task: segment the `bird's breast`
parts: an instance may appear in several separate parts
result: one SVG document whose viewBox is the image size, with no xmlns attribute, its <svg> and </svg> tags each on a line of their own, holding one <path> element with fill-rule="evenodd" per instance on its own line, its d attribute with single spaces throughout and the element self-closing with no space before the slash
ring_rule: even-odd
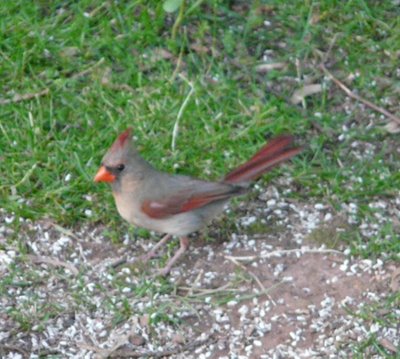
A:
<svg viewBox="0 0 400 359">
<path fill-rule="evenodd" d="M 142 211 L 140 201 L 128 195 L 120 193 L 113 193 L 117 209 L 122 218 L 133 225 L 151 230 L 162 233 L 168 233 L 174 235 L 185 235 L 193 232 L 201 228 L 204 223 L 198 215 L 194 212 L 187 212 L 169 216 L 159 219 L 151 218 Z"/>
<path fill-rule="evenodd" d="M 131 223 L 137 224 L 133 222 L 136 216 L 135 215 L 137 205 L 131 195 L 126 195 L 121 192 L 119 192 L 113 191 L 113 194 L 115 201 L 117 209 L 122 218 Z"/>
</svg>

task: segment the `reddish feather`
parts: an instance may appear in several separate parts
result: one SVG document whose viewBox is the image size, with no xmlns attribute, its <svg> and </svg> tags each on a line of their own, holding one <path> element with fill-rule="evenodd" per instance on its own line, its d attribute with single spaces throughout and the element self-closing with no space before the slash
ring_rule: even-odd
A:
<svg viewBox="0 0 400 359">
<path fill-rule="evenodd" d="M 116 151 L 124 147 L 126 143 L 128 143 L 131 137 L 132 132 L 132 128 L 129 128 L 120 134 L 113 144 L 110 149 L 112 152 Z"/>
<path fill-rule="evenodd" d="M 293 136 L 289 135 L 282 135 L 273 139 L 266 144 L 250 159 L 245 163 L 247 163 L 260 158 L 268 156 L 269 157 L 273 156 L 274 154 L 279 152 L 290 145 L 293 141 Z"/>
<path fill-rule="evenodd" d="M 257 161 L 250 163 L 250 166 L 247 166 L 239 171 L 234 171 L 229 174 L 225 177 L 225 181 L 229 183 L 236 183 L 245 182 L 256 179 L 269 170 L 281 162 L 286 160 L 290 158 L 299 153 L 303 149 L 299 148 L 294 148 L 292 149 L 287 149 L 281 152 L 276 154 L 272 157 L 263 158 L 259 158 Z"/>
<path fill-rule="evenodd" d="M 190 198 L 187 202 L 182 205 L 181 210 L 183 212 L 189 211 L 198 208 L 215 201 L 228 198 L 237 193 L 237 191 L 230 191 L 225 193 L 209 195 L 205 194 L 205 196 L 197 197 Z"/>
<path fill-rule="evenodd" d="M 188 197 L 187 195 L 179 194 L 172 199 L 164 201 L 145 201 L 142 206 L 142 209 L 149 217 L 158 219 L 167 217 L 176 214 L 193 210 L 204 206 L 212 202 L 228 198 L 241 192 L 241 189 L 237 187 L 232 187 L 230 191 L 228 191 L 217 193 L 200 193 L 195 196 Z"/>
<path fill-rule="evenodd" d="M 249 160 L 237 168 L 226 175 L 224 181 L 231 183 L 244 182 L 258 178 L 259 176 L 279 163 L 295 155 L 301 151 L 301 148 L 288 148 L 293 141 L 293 137 L 288 135 L 282 135 L 272 140 L 264 146 Z"/>
<path fill-rule="evenodd" d="M 299 148 L 289 148 L 293 141 L 292 136 L 286 135 L 282 135 L 272 140 L 264 146 L 248 161 L 226 175 L 224 181 L 231 184 L 250 181 L 256 179 L 276 165 L 283 161 L 288 159 L 299 153 L 303 149 Z M 142 211 L 152 218 L 159 219 L 180 213 L 197 209 L 216 201 L 226 199 L 244 192 L 245 188 L 238 186 L 232 186 L 231 188 L 209 190 L 202 193 L 179 193 L 170 198 L 163 201 L 145 201 L 142 206 Z"/>
</svg>

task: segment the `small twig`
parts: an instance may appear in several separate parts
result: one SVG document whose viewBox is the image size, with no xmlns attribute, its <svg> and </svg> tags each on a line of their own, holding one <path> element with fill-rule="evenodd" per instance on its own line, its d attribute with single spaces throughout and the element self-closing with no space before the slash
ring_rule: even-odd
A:
<svg viewBox="0 0 400 359">
<path fill-rule="evenodd" d="M 179 77 L 183 79 L 190 87 L 190 90 L 188 94 L 182 104 L 179 110 L 174 126 L 172 136 L 172 140 L 171 147 L 172 151 L 175 151 L 176 141 L 177 135 L 178 137 L 179 127 L 179 123 L 185 109 L 190 99 L 194 92 L 194 87 L 192 83 L 182 75 L 180 73 Z"/>
<path fill-rule="evenodd" d="M 188 296 L 194 295 L 193 294 L 193 290 L 200 281 L 204 271 L 203 269 L 200 269 L 198 274 L 193 282 L 193 285 L 190 287 L 193 289 L 188 292 Z"/>
<path fill-rule="evenodd" d="M 130 92 L 135 94 L 137 92 L 132 87 L 127 84 L 118 84 L 106 82 L 102 82 L 102 85 L 109 88 L 113 90 L 123 91 Z"/>
<path fill-rule="evenodd" d="M 88 261 L 85 255 L 84 250 L 80 242 L 77 243 L 77 244 L 79 251 L 80 256 L 84 263 L 87 263 Z"/>
<path fill-rule="evenodd" d="M 255 293 L 247 294 L 237 297 L 235 297 L 235 300 L 239 302 L 246 300 L 247 300 L 260 297 L 264 295 L 267 295 L 269 299 L 275 307 L 276 305 L 276 304 L 270 296 L 269 293 L 273 290 L 282 285 L 286 283 L 283 281 L 281 281 L 264 290 L 260 292 Z"/>
<path fill-rule="evenodd" d="M 12 103 L 16 103 L 28 100 L 49 94 L 49 89 L 47 88 L 45 89 L 35 93 L 19 94 L 15 94 L 12 99 L 0 99 L 0 105 L 6 105 Z"/>
<path fill-rule="evenodd" d="M 197 288 L 191 287 L 178 287 L 179 290 L 184 290 L 190 292 L 194 291 L 198 293 L 191 294 L 187 296 L 192 297 L 196 297 L 208 295 L 217 293 L 222 292 L 230 291 L 237 292 L 237 288 L 230 288 L 232 285 L 232 283 L 226 283 L 226 284 L 220 287 L 212 289 Z"/>
<path fill-rule="evenodd" d="M 400 124 L 400 118 L 396 116 L 388 111 L 361 97 L 353 92 L 345 85 L 339 80 L 323 65 L 325 64 L 320 64 L 319 66 L 324 73 L 342 90 L 351 98 L 358 101 L 363 103 L 364 104 L 368 107 L 384 115 L 392 120 L 398 124 Z"/>
<path fill-rule="evenodd" d="M 258 259 L 267 259 L 273 257 L 280 257 L 284 255 L 296 254 L 300 253 L 301 254 L 337 254 L 344 255 L 343 252 L 337 250 L 331 249 L 303 249 L 299 248 L 301 249 L 279 250 L 273 251 L 263 255 L 247 256 L 225 256 L 225 258 L 229 260 L 244 261 L 252 261 Z"/>
<path fill-rule="evenodd" d="M 272 70 L 279 70 L 286 69 L 288 65 L 286 64 L 288 63 L 281 62 L 277 62 L 275 63 L 263 63 L 256 66 L 255 67 L 255 71 L 259 73 L 267 73 L 271 71 Z"/>
<path fill-rule="evenodd" d="M 323 56 L 322 64 L 323 63 L 325 63 L 328 59 L 333 48 L 339 35 L 340 34 L 336 33 L 331 40 L 328 48 L 326 52 Z"/>
<path fill-rule="evenodd" d="M 86 76 L 87 74 L 91 72 L 97 67 L 101 65 L 105 60 L 104 58 L 101 58 L 99 61 L 88 68 L 80 72 L 75 74 L 70 77 L 71 79 L 75 79 Z"/>
<path fill-rule="evenodd" d="M 297 74 L 298 80 L 300 85 L 303 81 L 302 80 L 302 72 L 300 60 L 297 58 L 296 58 L 295 62 Z M 306 104 L 305 97 L 304 95 L 301 99 L 302 106 L 305 110 L 306 108 Z"/>
<path fill-rule="evenodd" d="M 126 263 L 128 258 L 126 257 L 128 256 L 123 256 L 115 260 L 109 264 L 109 267 L 114 269 Z"/>
<path fill-rule="evenodd" d="M 65 262 L 60 260 L 56 258 L 30 255 L 28 256 L 31 261 L 36 264 L 41 264 L 41 263 L 50 265 L 58 267 L 63 267 L 67 269 L 73 273 L 74 275 L 78 275 L 79 273 L 78 269 L 71 263 Z"/>
<path fill-rule="evenodd" d="M 189 352 L 203 345 L 208 344 L 214 343 L 219 339 L 210 334 L 207 338 L 198 340 L 192 341 L 180 347 L 172 349 L 167 349 L 159 352 L 155 351 L 147 352 L 143 353 L 139 353 L 132 351 L 123 350 L 119 350 L 109 356 L 113 358 L 124 357 L 131 357 L 136 355 L 138 357 L 147 357 L 162 358 L 166 356 L 170 356 L 189 351 Z"/>
<path fill-rule="evenodd" d="M 116 341 L 111 348 L 106 349 L 98 348 L 97 347 L 96 351 L 99 355 L 100 356 L 105 359 L 110 357 L 122 347 L 128 343 L 129 343 L 129 338 L 133 333 L 134 335 L 134 331 L 133 328 L 130 332 L 124 335 L 120 335 L 116 337 Z M 92 342 L 93 344 L 93 339 Z"/>
<path fill-rule="evenodd" d="M 79 241 L 79 238 L 73 233 L 69 230 L 55 223 L 51 222 L 49 222 L 50 227 L 51 226 L 59 232 L 70 237 L 75 239 L 75 240 Z"/>
<path fill-rule="evenodd" d="M 4 351 L 13 352 L 18 352 L 24 355 L 25 359 L 26 358 L 30 357 L 30 354 L 25 350 L 16 345 L 14 345 L 0 344 L 0 353 Z"/>
<path fill-rule="evenodd" d="M 225 257 L 228 259 L 233 263 L 242 269 L 252 277 L 258 285 L 260 287 L 261 291 L 266 291 L 266 289 L 260 280 L 255 274 L 250 271 L 242 264 L 233 257 Z"/>
<path fill-rule="evenodd" d="M 276 304 L 272 297 L 269 294 L 270 290 L 274 289 L 274 287 L 268 288 L 269 289 L 265 288 L 265 287 L 257 276 L 252 272 L 247 269 L 244 265 L 239 262 L 234 258 L 230 257 L 232 258 L 229 258 L 233 263 L 237 265 L 248 273 L 256 282 L 259 286 L 261 290 L 260 295 L 265 294 L 266 294 L 269 299 L 274 306 L 276 306 Z"/>
<path fill-rule="evenodd" d="M 99 348 L 89 344 L 85 343 L 79 343 L 79 347 L 83 349 L 89 350 L 98 353 L 101 357 L 118 358 L 131 358 L 146 357 L 161 358 L 174 355 L 188 351 L 192 351 L 196 348 L 208 344 L 214 343 L 219 339 L 212 335 L 210 335 L 204 339 L 192 341 L 182 346 L 176 348 L 163 350 L 164 351 L 142 351 L 118 350 L 111 352 L 108 350 Z"/>
</svg>

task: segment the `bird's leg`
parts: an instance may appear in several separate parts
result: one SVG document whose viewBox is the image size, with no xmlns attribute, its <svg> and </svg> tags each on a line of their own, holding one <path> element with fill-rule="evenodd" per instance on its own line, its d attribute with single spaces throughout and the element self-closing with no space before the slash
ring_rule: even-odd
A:
<svg viewBox="0 0 400 359">
<path fill-rule="evenodd" d="M 187 237 L 181 237 L 180 240 L 180 247 L 174 255 L 168 262 L 164 268 L 163 268 L 159 271 L 159 275 L 164 276 L 168 275 L 176 261 L 185 253 L 189 246 L 189 238 Z"/>
<path fill-rule="evenodd" d="M 172 237 L 170 234 L 166 234 L 157 244 L 153 246 L 149 252 L 140 257 L 141 261 L 142 261 L 145 263 L 156 256 L 156 253 L 160 247 L 161 247 Z"/>
</svg>

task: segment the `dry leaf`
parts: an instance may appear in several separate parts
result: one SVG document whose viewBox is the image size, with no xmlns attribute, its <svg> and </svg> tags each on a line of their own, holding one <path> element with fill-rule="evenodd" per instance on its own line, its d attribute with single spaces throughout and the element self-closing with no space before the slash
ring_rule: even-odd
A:
<svg viewBox="0 0 400 359">
<path fill-rule="evenodd" d="M 310 19 L 309 22 L 310 25 L 315 25 L 319 23 L 321 19 L 322 16 L 321 15 L 318 7 L 315 7 Z"/>
<path fill-rule="evenodd" d="M 110 84 L 111 83 L 112 71 L 111 67 L 105 67 L 103 73 L 101 76 L 101 83 L 104 85 Z"/>
<path fill-rule="evenodd" d="M 145 343 L 145 339 L 140 335 L 133 333 L 132 332 L 129 336 L 129 341 L 132 345 L 137 346 L 143 346 Z"/>
<path fill-rule="evenodd" d="M 274 8 L 276 8 L 272 5 L 260 5 L 256 10 L 257 14 L 261 15 L 264 14 L 272 14 L 274 12 Z"/>
<path fill-rule="evenodd" d="M 390 288 L 393 292 L 397 292 L 400 288 L 400 268 L 396 269 L 392 275 L 390 286 Z"/>
<path fill-rule="evenodd" d="M 177 333 L 172 336 L 172 341 L 174 344 L 178 344 L 180 345 L 185 344 L 185 339 L 183 335 L 178 333 Z"/>
<path fill-rule="evenodd" d="M 385 338 L 383 338 L 380 340 L 380 344 L 387 349 L 392 352 L 396 353 L 397 351 L 397 349 L 395 345 Z"/>
<path fill-rule="evenodd" d="M 320 84 L 311 84 L 303 87 L 295 91 L 292 96 L 290 100 L 291 103 L 296 105 L 302 102 L 305 98 L 305 97 L 318 93 L 322 91 L 322 85 Z"/>
<path fill-rule="evenodd" d="M 172 53 L 165 49 L 161 48 L 156 48 L 151 55 L 150 61 L 152 62 L 156 62 L 162 60 L 169 60 L 175 57 L 174 56 Z"/>
<path fill-rule="evenodd" d="M 140 317 L 139 318 L 139 324 L 144 327 L 149 328 L 150 322 L 150 320 L 149 315 L 145 314 Z"/>
<path fill-rule="evenodd" d="M 268 63 L 257 65 L 256 68 L 255 68 L 258 73 L 264 73 L 274 70 L 286 69 L 287 65 L 288 64 L 281 62 L 277 62 L 279 63 Z"/>
<path fill-rule="evenodd" d="M 203 45 L 199 44 L 193 44 L 189 47 L 197 53 L 200 54 L 208 54 L 210 51 L 211 50 L 207 47 Z"/>
<path fill-rule="evenodd" d="M 396 122 L 392 121 L 388 123 L 384 126 L 384 129 L 388 132 L 392 134 L 395 134 L 400 133 L 400 125 Z"/>
<path fill-rule="evenodd" d="M 69 58 L 76 57 L 80 52 L 79 48 L 71 46 L 72 47 L 66 47 L 62 50 L 60 52 L 60 56 L 65 58 Z"/>
</svg>

